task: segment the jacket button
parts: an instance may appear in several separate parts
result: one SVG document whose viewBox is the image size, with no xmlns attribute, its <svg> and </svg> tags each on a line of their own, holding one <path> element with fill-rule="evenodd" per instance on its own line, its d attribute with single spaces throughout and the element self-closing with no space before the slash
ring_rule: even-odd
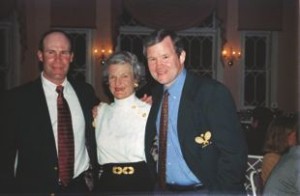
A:
<svg viewBox="0 0 300 196">
<path fill-rule="evenodd" d="M 50 196 L 55 196 L 55 193 L 50 193 Z"/>
<path fill-rule="evenodd" d="M 59 167 L 54 167 L 54 171 L 55 169 L 57 172 L 58 168 Z"/>
</svg>

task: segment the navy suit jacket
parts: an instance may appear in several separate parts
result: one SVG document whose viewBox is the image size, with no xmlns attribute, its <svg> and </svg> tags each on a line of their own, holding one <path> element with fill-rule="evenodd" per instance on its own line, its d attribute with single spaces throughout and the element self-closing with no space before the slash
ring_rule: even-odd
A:
<svg viewBox="0 0 300 196">
<path fill-rule="evenodd" d="M 198 76 L 188 72 L 185 81 L 179 107 L 177 127 L 179 140 L 184 159 L 191 170 L 204 184 L 209 191 L 222 193 L 227 192 L 234 192 L 241 193 L 245 191 L 243 183 L 244 183 L 247 157 L 247 149 L 244 134 L 242 131 L 235 107 L 234 102 L 230 93 L 222 84 L 214 80 L 208 79 L 202 79 Z M 156 121 L 163 93 L 163 86 L 159 85 L 152 92 L 153 102 L 148 119 L 146 127 L 145 146 L 145 150 L 147 161 L 154 174 L 156 171 L 156 164 L 150 152 L 153 145 L 153 140 L 156 135 Z"/>
<path fill-rule="evenodd" d="M 0 125 L 1 129 L 0 134 L 0 154 L 1 158 L 0 165 L 0 192 L 29 192 L 33 193 L 44 192 L 55 192 L 58 188 L 58 162 L 54 136 L 46 100 L 42 86 L 41 79 L 38 79 L 22 86 L 9 90 L 2 100 Z M 97 161 L 96 154 L 96 148 L 93 128 L 92 125 L 92 115 L 91 111 L 93 106 L 98 103 L 92 86 L 86 83 L 70 82 L 77 95 L 84 115 L 86 126 L 86 143 L 90 159 L 92 165 L 96 165 Z M 17 151 L 18 153 L 18 165 L 16 169 L 16 175 L 14 175 L 14 163 Z"/>
</svg>

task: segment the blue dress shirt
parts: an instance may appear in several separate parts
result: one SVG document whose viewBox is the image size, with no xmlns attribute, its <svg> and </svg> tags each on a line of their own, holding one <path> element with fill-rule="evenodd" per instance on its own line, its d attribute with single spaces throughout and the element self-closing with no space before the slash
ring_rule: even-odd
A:
<svg viewBox="0 0 300 196">
<path fill-rule="evenodd" d="M 178 138 L 177 123 L 180 100 L 183 87 L 186 76 L 186 70 L 184 69 L 177 77 L 172 86 L 167 89 L 169 93 L 169 105 L 168 126 L 167 145 L 166 176 L 166 180 L 168 184 L 182 185 L 189 185 L 202 184 L 200 180 L 194 175 L 187 165 L 183 157 L 180 146 Z M 157 130 L 159 131 L 160 118 L 157 118 Z M 160 110 L 159 115 L 160 117 Z"/>
</svg>

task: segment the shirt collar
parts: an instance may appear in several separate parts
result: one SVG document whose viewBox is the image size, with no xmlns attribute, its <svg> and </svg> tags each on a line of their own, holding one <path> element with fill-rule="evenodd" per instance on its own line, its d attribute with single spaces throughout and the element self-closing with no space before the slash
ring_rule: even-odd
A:
<svg viewBox="0 0 300 196">
<path fill-rule="evenodd" d="M 134 103 L 136 98 L 135 93 L 134 93 L 132 94 L 131 95 L 127 97 L 122 99 L 118 99 L 114 98 L 114 101 L 115 105 L 121 106 L 126 105 L 124 106 L 129 105 Z"/>
<path fill-rule="evenodd" d="M 184 67 L 183 70 L 181 72 L 176 78 L 173 84 L 168 88 L 166 89 L 165 87 L 165 90 L 168 90 L 169 94 L 173 96 L 179 97 L 181 94 L 184 83 L 186 76 L 187 71 L 186 70 Z"/>
<path fill-rule="evenodd" d="M 53 91 L 54 93 L 56 90 L 57 84 L 55 84 L 47 79 L 46 77 L 45 79 L 43 72 L 41 72 L 41 79 L 43 87 L 51 92 Z M 64 92 L 68 92 L 69 87 L 70 89 L 70 84 L 67 79 L 68 78 L 66 78 L 61 85 L 64 87 Z"/>
</svg>

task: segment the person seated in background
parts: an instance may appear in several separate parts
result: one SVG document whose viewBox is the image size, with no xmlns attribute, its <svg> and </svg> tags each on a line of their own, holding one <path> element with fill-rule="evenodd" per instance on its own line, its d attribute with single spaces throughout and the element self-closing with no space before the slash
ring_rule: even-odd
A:
<svg viewBox="0 0 300 196">
<path fill-rule="evenodd" d="M 144 72 L 135 55 L 129 52 L 123 51 L 113 54 L 107 61 L 104 70 L 104 78 L 108 83 L 109 89 L 113 96 L 115 101 L 110 104 L 104 103 L 99 104 L 94 122 L 96 134 L 98 161 L 103 171 L 99 180 L 96 184 L 96 192 L 116 193 L 117 192 L 146 192 L 151 191 L 154 186 L 150 176 L 146 162 L 144 147 L 145 127 L 151 105 L 139 99 L 135 94 L 135 90 L 138 86 L 141 77 Z"/>
<path fill-rule="evenodd" d="M 300 156 L 299 133 L 299 129 L 297 130 L 298 134 L 298 140 L 297 145 L 294 146 L 290 148 L 290 149 L 287 153 L 283 155 L 276 166 L 271 173 L 266 183 L 264 188 L 263 195 L 278 195 L 283 196 L 300 195 Z"/>
<path fill-rule="evenodd" d="M 246 136 L 248 147 L 248 154 L 253 155 L 263 155 L 263 147 L 268 126 L 273 119 L 273 114 L 271 110 L 269 108 L 258 106 L 253 110 L 252 114 L 251 125 L 250 130 L 246 132 Z"/>
<path fill-rule="evenodd" d="M 281 156 L 297 143 L 297 137 L 298 119 L 295 115 L 293 116 L 282 115 L 274 119 L 271 123 L 267 131 L 266 138 L 263 151 L 265 152 L 263 159 L 262 167 L 262 171 L 261 176 L 264 185 L 274 167 L 278 162 Z"/>
</svg>

